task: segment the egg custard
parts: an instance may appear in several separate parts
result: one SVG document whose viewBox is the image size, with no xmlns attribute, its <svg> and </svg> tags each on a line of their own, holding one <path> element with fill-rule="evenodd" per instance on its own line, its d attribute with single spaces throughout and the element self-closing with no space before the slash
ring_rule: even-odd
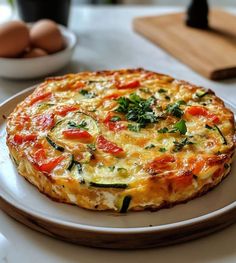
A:
<svg viewBox="0 0 236 263">
<path fill-rule="evenodd" d="M 39 85 L 33 93 L 17 106 L 13 113 L 9 116 L 7 126 L 7 143 L 12 158 L 17 166 L 18 172 L 43 193 L 57 201 L 74 204 L 92 210 L 110 210 L 124 212 L 131 210 L 154 210 L 183 202 L 205 193 L 217 185 L 229 173 L 235 146 L 234 141 L 234 115 L 213 92 L 183 81 L 176 80 L 168 76 L 140 69 L 114 71 L 86 72 L 51 78 Z"/>
</svg>

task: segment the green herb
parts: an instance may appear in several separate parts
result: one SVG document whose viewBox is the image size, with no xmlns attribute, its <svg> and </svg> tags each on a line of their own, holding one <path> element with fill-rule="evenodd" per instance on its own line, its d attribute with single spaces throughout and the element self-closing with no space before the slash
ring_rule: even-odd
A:
<svg viewBox="0 0 236 263">
<path fill-rule="evenodd" d="M 88 146 L 89 150 L 94 151 L 96 150 L 96 148 L 95 144 L 87 144 L 87 148 Z"/>
<path fill-rule="evenodd" d="M 207 91 L 200 90 L 196 92 L 196 96 L 199 98 L 201 98 L 208 94 L 208 91 Z"/>
<path fill-rule="evenodd" d="M 119 172 L 119 176 L 123 177 L 127 177 L 128 175 L 128 170 L 126 168 L 120 167 L 118 168 L 117 169 L 118 174 Z"/>
<path fill-rule="evenodd" d="M 124 197 L 122 205 L 119 212 L 122 213 L 126 213 L 129 207 L 130 203 L 132 199 L 133 198 L 129 195 L 128 195 Z"/>
<path fill-rule="evenodd" d="M 148 145 L 144 148 L 147 149 L 155 148 L 155 145 L 153 144 L 149 144 L 151 145 Z"/>
<path fill-rule="evenodd" d="M 129 98 L 123 97 L 118 98 L 117 101 L 119 105 L 117 109 L 114 111 L 119 112 L 125 114 L 126 119 L 132 121 L 139 123 L 141 128 L 147 127 L 145 126 L 150 123 L 154 123 L 158 121 L 158 118 L 152 108 L 152 106 L 155 102 L 155 98 L 151 96 L 147 99 L 144 99 L 139 96 L 135 93 L 131 93 L 133 94 L 130 94 Z"/>
<path fill-rule="evenodd" d="M 78 124 L 74 123 L 76 122 L 70 121 L 68 123 L 69 127 L 72 128 L 77 128 L 85 130 L 88 130 L 88 128 L 86 128 L 87 124 L 88 123 L 84 120 L 82 121 Z"/>
<path fill-rule="evenodd" d="M 182 150 L 184 146 L 189 145 L 195 144 L 192 142 L 188 140 L 190 139 L 186 138 L 180 142 L 176 141 L 172 142 L 174 143 L 174 147 L 173 151 L 176 152 L 178 152 Z"/>
<path fill-rule="evenodd" d="M 174 116 L 178 118 L 181 118 L 183 114 L 183 111 L 180 109 L 180 105 L 184 105 L 186 104 L 185 102 L 181 100 L 182 101 L 179 101 L 173 104 L 169 104 L 166 109 L 167 112 Z"/>
<path fill-rule="evenodd" d="M 166 152 L 166 148 L 162 147 L 164 148 L 161 148 L 160 147 L 159 152 Z"/>
<path fill-rule="evenodd" d="M 167 133 L 169 131 L 167 127 L 164 127 L 160 129 L 156 132 L 161 133 Z"/>
<path fill-rule="evenodd" d="M 110 121 L 115 122 L 120 121 L 122 119 L 118 116 L 113 116 L 110 120 Z"/>
<path fill-rule="evenodd" d="M 46 136 L 46 139 L 47 141 L 52 147 L 61 152 L 64 152 L 64 148 L 63 147 L 58 145 L 54 142 L 52 140 L 49 136 Z"/>
<path fill-rule="evenodd" d="M 227 141 L 219 127 L 216 125 L 214 125 L 214 126 L 221 136 L 223 140 L 223 144 L 226 145 L 227 145 Z"/>
<path fill-rule="evenodd" d="M 139 132 L 141 128 L 141 125 L 139 124 L 128 124 L 128 126 L 127 126 L 130 131 Z"/>
<path fill-rule="evenodd" d="M 183 120 L 181 120 L 178 122 L 174 124 L 174 128 L 175 128 L 177 132 L 177 129 L 180 133 L 184 135 L 185 133 L 186 135 L 187 129 L 185 120 L 181 119 Z"/>
<path fill-rule="evenodd" d="M 166 93 L 168 91 L 162 88 L 158 90 L 158 93 Z"/>
<path fill-rule="evenodd" d="M 125 189 L 129 186 L 126 184 L 118 183 L 110 184 L 105 183 L 107 184 L 102 183 L 90 182 L 90 186 L 100 188 L 116 188 Z"/>
<path fill-rule="evenodd" d="M 162 128 L 158 130 L 158 133 L 174 133 L 178 131 L 182 134 L 184 134 L 182 135 L 186 134 L 187 130 L 187 128 L 185 120 L 181 119 L 179 122 L 175 123 L 173 129 L 170 130 L 166 127 Z"/>
<path fill-rule="evenodd" d="M 87 98 L 90 98 L 88 99 L 93 98 L 97 96 L 95 94 L 83 89 L 81 91 L 80 89 L 80 94 Z"/>
<path fill-rule="evenodd" d="M 166 100 L 170 100 L 170 96 L 166 95 L 165 98 Z"/>
<path fill-rule="evenodd" d="M 108 168 L 112 173 L 115 169 L 115 166 L 109 166 Z"/>
<path fill-rule="evenodd" d="M 150 90 L 147 88 L 140 88 L 139 90 L 147 94 L 151 94 Z"/>
</svg>

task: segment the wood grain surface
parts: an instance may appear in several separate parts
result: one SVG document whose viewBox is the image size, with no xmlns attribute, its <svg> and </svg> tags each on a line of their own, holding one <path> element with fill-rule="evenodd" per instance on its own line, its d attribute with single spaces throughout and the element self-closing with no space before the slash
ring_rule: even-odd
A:
<svg viewBox="0 0 236 263">
<path fill-rule="evenodd" d="M 17 208 L 13 205 L 5 200 L 4 198 L 0 197 L 0 208 L 7 214 L 19 222 L 35 230 L 54 238 L 65 241 L 81 245 L 92 247 L 116 249 L 128 249 L 149 248 L 170 245 L 195 239 L 209 234 L 224 228 L 235 222 L 236 218 L 236 207 L 220 216 L 210 218 L 203 221 L 169 229 L 155 229 L 151 232 L 124 233 L 115 232 L 106 232 L 102 230 L 88 230 L 77 227 L 71 227 L 44 219 L 38 217 Z"/>
<path fill-rule="evenodd" d="M 224 79 L 236 76 L 236 16 L 230 14 L 219 10 L 212 10 L 209 17 L 210 27 L 208 30 L 204 30 L 196 29 L 185 26 L 185 13 L 179 13 L 166 15 L 147 17 L 139 17 L 134 19 L 133 24 L 134 30 L 164 49 L 172 55 L 204 76 L 213 80 Z"/>
</svg>

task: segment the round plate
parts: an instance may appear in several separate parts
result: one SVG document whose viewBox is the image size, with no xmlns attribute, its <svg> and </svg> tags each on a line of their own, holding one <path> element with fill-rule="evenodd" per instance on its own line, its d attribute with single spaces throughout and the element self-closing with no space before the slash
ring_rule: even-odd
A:
<svg viewBox="0 0 236 263">
<path fill-rule="evenodd" d="M 193 200 L 185 204 L 178 205 L 170 209 L 163 209 L 156 212 L 130 212 L 124 215 L 110 212 L 100 212 L 86 210 L 75 206 L 55 202 L 38 192 L 36 188 L 27 182 L 23 177 L 19 176 L 9 156 L 8 150 L 5 141 L 6 132 L 5 130 L 6 118 L 13 110 L 17 104 L 33 91 L 33 87 L 16 95 L 8 100 L 0 106 L 0 199 L 0 206 L 6 213 L 30 227 L 53 237 L 79 244 L 97 247 L 127 249 L 152 247 L 172 244 L 196 238 L 210 233 L 223 228 L 235 222 L 236 218 L 236 193 L 235 189 L 236 181 L 236 176 L 232 176 L 236 171 L 236 166 L 233 165 L 231 174 L 217 187 L 212 191 L 201 197 Z M 236 113 L 236 109 L 233 106 L 228 104 L 229 107 Z"/>
</svg>

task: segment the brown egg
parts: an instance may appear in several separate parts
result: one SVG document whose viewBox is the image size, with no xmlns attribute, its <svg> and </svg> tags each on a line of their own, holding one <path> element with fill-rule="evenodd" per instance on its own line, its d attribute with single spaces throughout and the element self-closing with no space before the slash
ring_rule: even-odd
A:
<svg viewBox="0 0 236 263">
<path fill-rule="evenodd" d="M 26 51 L 26 53 L 21 57 L 24 58 L 33 58 L 40 57 L 48 55 L 48 53 L 42 49 L 38 48 L 33 48 L 28 51 Z"/>
<path fill-rule="evenodd" d="M 35 23 L 32 27 L 30 31 L 30 36 L 31 42 L 34 47 L 40 48 L 45 50 L 49 53 L 53 53 L 63 49 L 63 38 L 59 28 L 56 23 L 52 21 L 47 19 L 43 19 Z"/>
<path fill-rule="evenodd" d="M 0 57 L 16 57 L 25 50 L 25 49 L 29 44 L 29 31 L 26 24 L 24 22 L 18 21 L 11 21 L 0 25 Z"/>
</svg>

